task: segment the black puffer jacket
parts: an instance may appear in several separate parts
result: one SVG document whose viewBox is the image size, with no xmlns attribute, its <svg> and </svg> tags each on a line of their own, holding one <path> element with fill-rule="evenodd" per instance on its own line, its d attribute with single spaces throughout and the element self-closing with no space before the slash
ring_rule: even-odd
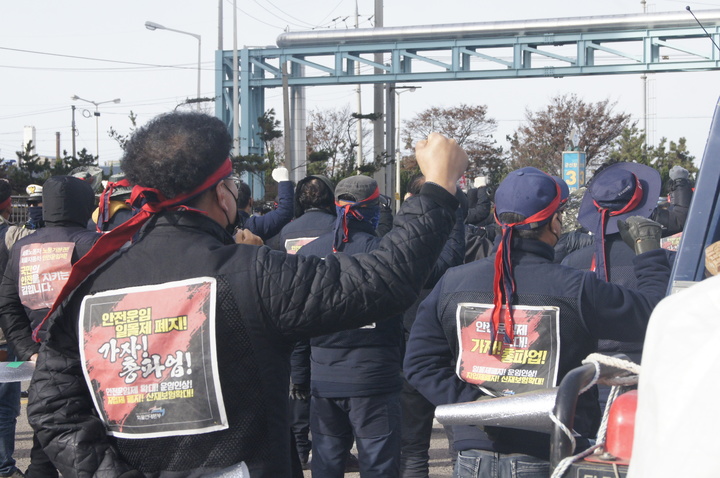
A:
<svg viewBox="0 0 720 478">
<path fill-rule="evenodd" d="M 29 419 L 47 453 L 65 478 L 78 477 L 112 478 L 119 477 L 199 477 L 244 461 L 253 478 L 290 476 L 290 438 L 287 408 L 289 354 L 293 343 L 300 339 L 356 327 L 400 312 L 415 299 L 453 226 L 457 200 L 436 185 L 425 185 L 421 195 L 406 202 L 392 230 L 372 253 L 355 255 L 335 254 L 326 258 L 291 256 L 263 247 L 236 245 L 218 223 L 192 211 L 160 214 L 147 223 L 132 246 L 113 256 L 84 282 L 50 320 L 49 337 L 42 348 L 30 390 Z M 227 429 L 203 434 L 146 439 L 126 439 L 108 436 L 103 422 L 98 416 L 83 375 L 78 346 L 78 315 L 84 295 L 131 286 L 155 284 L 205 276 L 217 279 L 216 328 L 218 374 L 229 425 Z"/>
<path fill-rule="evenodd" d="M 77 178 L 66 176 L 51 177 L 44 185 L 43 196 L 43 214 L 46 226 L 17 241 L 11 249 L 6 269 L 0 287 L 0 323 L 9 341 L 14 344 L 17 355 L 20 360 L 26 360 L 39 351 L 39 344 L 31 338 L 32 330 L 39 325 L 47 313 L 49 308 L 30 308 L 21 301 L 20 264 L 23 247 L 33 244 L 41 244 L 46 247 L 53 247 L 53 243 L 74 243 L 71 260 L 72 264 L 89 251 L 101 234 L 85 229 L 94 205 L 94 194 L 89 184 Z M 56 297 L 62 284 L 42 282 L 43 285 L 57 288 L 52 292 Z M 43 329 L 39 335 L 40 340 L 46 337 Z M 25 278 L 32 277 L 26 272 Z"/>
</svg>

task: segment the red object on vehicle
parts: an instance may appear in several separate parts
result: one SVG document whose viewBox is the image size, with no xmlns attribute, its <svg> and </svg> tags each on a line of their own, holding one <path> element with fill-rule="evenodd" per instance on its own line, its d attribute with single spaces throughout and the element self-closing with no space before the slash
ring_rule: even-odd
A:
<svg viewBox="0 0 720 478">
<path fill-rule="evenodd" d="M 605 448 L 606 451 L 621 460 L 625 461 L 631 459 L 634 434 L 635 420 L 638 398 L 637 390 L 632 390 L 617 397 L 611 406 L 609 414 Z"/>
</svg>

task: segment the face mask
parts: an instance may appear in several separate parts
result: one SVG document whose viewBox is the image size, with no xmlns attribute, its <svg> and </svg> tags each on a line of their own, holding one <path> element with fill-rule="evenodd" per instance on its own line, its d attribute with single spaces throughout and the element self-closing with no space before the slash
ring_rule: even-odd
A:
<svg viewBox="0 0 720 478">
<path fill-rule="evenodd" d="M 237 208 L 238 197 L 234 195 L 227 185 L 223 182 L 224 186 L 235 200 L 236 208 L 236 215 L 234 221 L 230 221 L 230 219 L 225 211 L 223 209 L 228 224 L 224 229 L 232 236 L 234 236 L 238 229 L 242 228 L 242 221 L 239 212 L 239 208 Z"/>
<path fill-rule="evenodd" d="M 28 209 L 29 219 L 28 223 L 35 227 L 33 228 L 41 227 L 43 223 L 43 208 L 40 206 L 29 206 Z"/>
</svg>

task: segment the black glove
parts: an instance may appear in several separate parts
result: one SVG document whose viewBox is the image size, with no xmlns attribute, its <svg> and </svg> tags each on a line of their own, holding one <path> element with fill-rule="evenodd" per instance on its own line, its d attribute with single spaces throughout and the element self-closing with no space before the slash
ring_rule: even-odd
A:
<svg viewBox="0 0 720 478">
<path fill-rule="evenodd" d="M 388 210 L 392 210 L 391 206 L 392 202 L 391 198 L 385 195 L 381 194 L 379 196 L 379 204 L 381 209 Z"/>
<path fill-rule="evenodd" d="M 622 238 L 638 255 L 653 250 L 660 248 L 660 241 L 662 234 L 662 225 L 650 219 L 640 216 L 631 216 L 626 221 L 618 220 L 617 222 L 618 228 Z"/>
<path fill-rule="evenodd" d="M 295 384 L 291 382 L 291 386 L 289 396 L 291 399 L 298 400 L 307 400 L 310 396 L 310 389 L 309 384 Z"/>
</svg>

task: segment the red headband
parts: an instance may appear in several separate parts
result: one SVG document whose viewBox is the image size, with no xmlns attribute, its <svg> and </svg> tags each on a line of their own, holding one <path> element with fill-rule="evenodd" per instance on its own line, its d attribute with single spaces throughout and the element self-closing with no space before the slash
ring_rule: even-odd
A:
<svg viewBox="0 0 720 478">
<path fill-rule="evenodd" d="M 638 177 L 633 173 L 631 173 L 635 180 L 635 188 L 633 195 L 625 206 L 616 211 L 612 211 L 599 205 L 594 199 L 593 202 L 601 217 L 599 225 L 601 230 L 595 231 L 599 239 L 596 244 L 596 250 L 593 256 L 591 266 L 591 270 L 597 272 L 607 283 L 608 275 L 606 265 L 605 234 L 607 223 L 609 217 L 621 215 L 634 210 L 640 203 L 644 197 L 642 185 Z M 595 257 L 600 256 L 599 263 Z"/>
</svg>

